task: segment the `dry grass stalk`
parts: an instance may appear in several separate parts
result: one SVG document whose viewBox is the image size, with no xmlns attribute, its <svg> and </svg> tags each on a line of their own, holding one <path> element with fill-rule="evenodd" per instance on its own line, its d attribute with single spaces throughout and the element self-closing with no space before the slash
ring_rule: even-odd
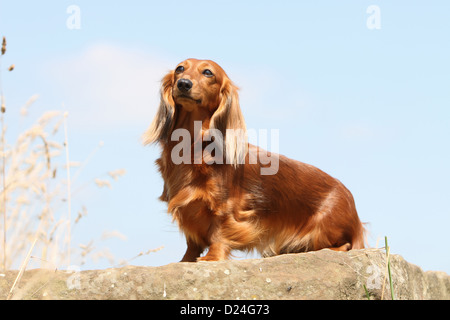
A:
<svg viewBox="0 0 450 320">
<path fill-rule="evenodd" d="M 101 140 L 98 145 L 95 148 L 88 156 L 79 167 L 78 169 L 73 176 L 72 181 L 76 181 L 78 177 L 89 162 L 91 159 L 104 144 Z"/>
<path fill-rule="evenodd" d="M 71 188 L 70 171 L 70 167 L 68 137 L 67 122 L 68 112 L 65 112 L 64 115 L 64 122 L 63 120 L 64 128 L 65 141 L 64 143 L 66 155 L 66 159 L 67 181 L 67 196 L 68 216 L 68 245 L 67 262 L 67 266 L 70 266 L 71 244 Z"/>
<path fill-rule="evenodd" d="M 115 266 L 118 267 L 122 267 L 128 265 L 131 261 L 136 259 L 140 257 L 145 255 L 149 255 L 151 253 L 157 252 L 163 249 L 164 247 L 165 246 L 160 246 L 160 247 L 153 249 L 151 249 L 145 252 L 141 252 L 135 256 L 125 261 L 123 261 L 119 264 Z"/>
<path fill-rule="evenodd" d="M 38 239 L 36 236 L 35 239 L 28 252 L 24 260 L 17 276 L 13 284 L 7 297 L 7 300 L 10 300 L 16 286 L 20 280 L 25 270 L 31 255 L 31 254 Z"/>
<path fill-rule="evenodd" d="M 0 109 L 1 113 L 1 120 L 2 131 L 1 135 L 2 151 L 2 182 L 3 188 L 2 192 L 3 198 L 3 204 L 2 208 L 3 218 L 3 242 L 2 269 L 6 271 L 6 236 L 7 224 L 6 226 L 7 221 L 6 214 L 7 216 L 6 207 L 6 167 L 5 144 L 5 136 L 4 115 L 6 111 L 2 85 L 1 74 L 1 58 L 0 60 L 0 97 L 1 105 Z M 1 52 L 2 57 L 6 51 L 6 39 L 7 38 L 3 37 Z"/>
<path fill-rule="evenodd" d="M 4 129 L 4 117 L 2 112 L 1 118 L 2 132 L 1 136 L 2 150 L 2 182 L 3 188 L 2 192 L 3 200 L 2 210 L 3 216 L 3 246 L 2 269 L 6 271 L 6 240 L 7 222 L 6 199 L 6 166 L 5 143 L 5 133 L 3 129 Z"/>
<path fill-rule="evenodd" d="M 21 107 L 20 112 L 20 113 L 22 116 L 26 116 L 28 114 L 28 110 L 33 103 L 39 98 L 39 95 L 37 94 L 33 94 L 35 95 L 31 96 L 25 104 L 25 105 Z"/>
<path fill-rule="evenodd" d="M 30 129 L 26 130 L 19 135 L 15 144 L 10 147 L 5 140 L 5 126 L 3 126 L 1 139 L 2 143 L 0 157 L 4 160 L 3 169 L 4 189 L 0 198 L 0 209 L 7 213 L 3 215 L 3 256 L 2 267 L 6 270 L 13 266 L 26 249 L 26 239 L 37 233 L 39 241 L 36 246 L 40 248 L 42 255 L 41 262 L 51 256 L 55 265 L 59 264 L 61 260 L 61 240 L 66 233 L 61 231 L 66 224 L 64 217 L 54 217 L 58 207 L 62 202 L 62 186 L 60 181 L 55 180 L 57 169 L 62 166 L 60 157 L 62 145 L 51 140 L 47 128 L 54 121 L 62 118 L 62 113 L 50 111 L 44 113 L 40 119 Z M 37 96 L 29 100 L 28 105 L 35 100 Z M 55 136 L 58 132 L 54 129 L 51 136 Z M 7 203 L 12 205 L 6 207 Z"/>
<path fill-rule="evenodd" d="M 104 240 L 112 238 L 116 238 L 120 239 L 124 241 L 128 238 L 117 230 L 112 230 L 114 231 L 106 231 L 102 233 L 101 239 Z"/>
<path fill-rule="evenodd" d="M 72 179 L 70 169 L 80 163 L 70 162 L 68 137 L 67 114 L 59 111 L 47 111 L 27 130 L 20 133 L 13 144 L 8 144 L 6 137 L 5 114 L 6 108 L 1 83 L 1 59 L 6 50 L 6 39 L 3 38 L 0 60 L 0 91 L 1 107 L 0 122 L 2 126 L 0 136 L 0 158 L 2 162 L 2 188 L 0 196 L 0 220 L 3 224 L 0 258 L 0 268 L 5 271 L 21 263 L 21 270 L 25 269 L 28 263 L 30 250 L 40 250 L 42 256 L 37 260 L 50 262 L 55 266 L 70 264 L 71 252 L 72 230 L 87 213 L 87 209 L 83 207 L 73 223 L 71 218 L 72 202 Z M 39 95 L 33 95 L 20 110 L 21 116 L 26 116 L 30 107 L 37 99 Z M 90 244 L 83 248 L 81 253 L 82 263 L 93 250 L 94 246 Z M 111 179 L 116 180 L 125 173 L 123 169 L 108 172 Z M 65 168 L 67 173 L 67 181 L 58 178 L 56 173 Z M 96 255 L 113 261 L 110 253 L 106 251 Z M 23 270 L 10 292 L 14 292 Z M 32 249 L 28 250 L 30 239 L 34 239 Z M 67 204 L 67 212 L 58 208 Z M 101 142 L 91 156 L 102 146 Z M 89 159 L 87 159 L 78 171 L 84 167 Z M 65 141 L 63 145 L 53 140 Z M 65 132 L 59 132 L 62 125 Z M 105 185 L 112 186 L 108 180 Z M 14 64 L 8 70 L 13 71 Z M 22 261 L 24 254 L 27 258 Z"/>
<path fill-rule="evenodd" d="M 4 55 L 6 51 L 6 39 L 3 35 L 3 38 L 1 50 L 1 55 Z"/>
</svg>

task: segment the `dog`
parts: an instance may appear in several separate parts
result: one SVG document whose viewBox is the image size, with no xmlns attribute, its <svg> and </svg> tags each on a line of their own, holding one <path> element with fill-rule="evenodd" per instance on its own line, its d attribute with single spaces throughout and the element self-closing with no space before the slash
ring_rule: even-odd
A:
<svg viewBox="0 0 450 320">
<path fill-rule="evenodd" d="M 297 253 L 327 248 L 338 251 L 365 248 L 365 229 L 358 216 L 352 194 L 342 183 L 314 166 L 290 159 L 282 155 L 274 154 L 247 143 L 245 121 L 239 105 L 238 89 L 219 65 L 211 60 L 187 59 L 179 64 L 162 79 L 160 104 L 156 116 L 144 136 L 144 145 L 156 143 L 162 147 L 161 156 L 156 162 L 165 184 L 160 199 L 168 203 L 168 210 L 186 238 L 187 249 L 181 261 L 185 262 L 225 260 L 230 258 L 232 250 L 257 251 L 264 257 L 290 253 Z M 268 168 L 268 164 L 263 155 L 277 161 L 276 173 L 262 174 L 263 170 Z M 207 141 L 216 146 L 215 150 L 208 149 Z M 201 256 L 207 247 L 209 252 Z"/>
</svg>

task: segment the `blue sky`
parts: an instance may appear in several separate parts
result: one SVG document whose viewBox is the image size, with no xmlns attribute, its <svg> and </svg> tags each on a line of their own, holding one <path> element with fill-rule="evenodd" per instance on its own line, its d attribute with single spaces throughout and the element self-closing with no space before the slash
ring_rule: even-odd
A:
<svg viewBox="0 0 450 320">
<path fill-rule="evenodd" d="M 107 248 L 118 260 L 131 258 L 140 252 L 163 246 L 163 250 L 132 260 L 132 264 L 156 266 L 178 261 L 184 253 L 186 243 L 165 211 L 165 204 L 157 201 L 162 189 L 162 181 L 153 164 L 159 153 L 158 147 L 142 147 L 140 138 L 154 116 L 158 101 L 159 79 L 180 61 L 190 57 L 212 59 L 219 63 L 240 88 L 241 105 L 248 128 L 280 129 L 280 153 L 318 167 L 341 180 L 353 193 L 361 220 L 368 223 L 370 246 L 388 235 L 392 251 L 427 270 L 441 270 L 450 273 L 450 253 L 446 244 L 450 218 L 448 202 L 450 194 L 450 54 L 448 1 L 354 1 L 215 1 L 38 1 L 1 1 L 0 6 L 0 34 L 8 38 L 8 51 L 2 61 L 3 69 L 13 62 L 17 67 L 12 73 L 3 73 L 3 90 L 8 103 L 9 135 L 19 131 L 28 125 L 13 114 L 35 93 L 40 97 L 30 109 L 30 123 L 47 109 L 67 110 L 71 159 L 83 162 L 102 140 L 104 146 L 94 154 L 78 179 L 80 185 L 109 170 L 125 168 L 128 173 L 109 189 L 98 189 L 93 184 L 74 196 L 73 211 L 85 205 L 90 213 L 75 227 L 72 246 L 96 239 L 96 249 Z M 71 4 L 80 7 L 80 29 L 69 30 L 65 24 L 70 15 L 66 11 Z M 370 15 L 366 11 L 371 4 L 380 8 L 380 29 L 370 30 L 365 23 Z M 118 230 L 126 239 L 99 240 L 102 232 Z M 98 262 L 90 261 L 82 268 L 98 268 L 110 266 L 104 258 Z"/>
</svg>

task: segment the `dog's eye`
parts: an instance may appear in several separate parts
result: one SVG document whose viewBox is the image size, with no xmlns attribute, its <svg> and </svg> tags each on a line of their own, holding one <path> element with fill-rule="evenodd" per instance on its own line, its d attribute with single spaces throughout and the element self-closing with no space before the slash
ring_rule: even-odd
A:
<svg viewBox="0 0 450 320">
<path fill-rule="evenodd" d="M 176 73 L 178 74 L 184 72 L 184 67 L 182 66 L 178 66 L 175 70 Z"/>
<path fill-rule="evenodd" d="M 210 71 L 212 70 L 206 69 L 201 73 L 207 77 L 212 77 L 213 75 L 214 74 Z"/>
</svg>

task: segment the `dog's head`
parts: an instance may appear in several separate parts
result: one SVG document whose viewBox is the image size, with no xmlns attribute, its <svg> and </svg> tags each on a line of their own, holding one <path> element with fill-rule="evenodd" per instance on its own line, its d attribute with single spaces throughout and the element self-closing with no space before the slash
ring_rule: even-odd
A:
<svg viewBox="0 0 450 320">
<path fill-rule="evenodd" d="M 158 142 L 165 144 L 171 139 L 171 135 L 175 127 L 178 110 L 182 108 L 188 112 L 206 111 L 210 115 L 209 124 L 209 129 L 216 129 L 221 132 L 225 140 L 225 148 L 227 163 L 236 165 L 246 154 L 246 145 L 242 138 L 245 134 L 246 129 L 244 119 L 240 109 L 237 88 L 228 77 L 224 70 L 214 61 L 208 60 L 187 59 L 179 64 L 163 78 L 161 88 L 161 100 L 159 109 L 150 127 L 144 136 L 145 144 Z M 240 130 L 240 134 L 227 134 L 227 129 L 232 129 L 234 133 Z"/>
<path fill-rule="evenodd" d="M 221 67 L 214 62 L 209 60 L 203 60 L 189 59 L 180 63 L 175 69 L 173 73 L 172 95 L 175 103 L 181 106 L 188 111 L 192 111 L 196 108 L 206 108 L 212 112 L 219 106 L 225 81 L 231 86 L 229 79 Z"/>
</svg>

